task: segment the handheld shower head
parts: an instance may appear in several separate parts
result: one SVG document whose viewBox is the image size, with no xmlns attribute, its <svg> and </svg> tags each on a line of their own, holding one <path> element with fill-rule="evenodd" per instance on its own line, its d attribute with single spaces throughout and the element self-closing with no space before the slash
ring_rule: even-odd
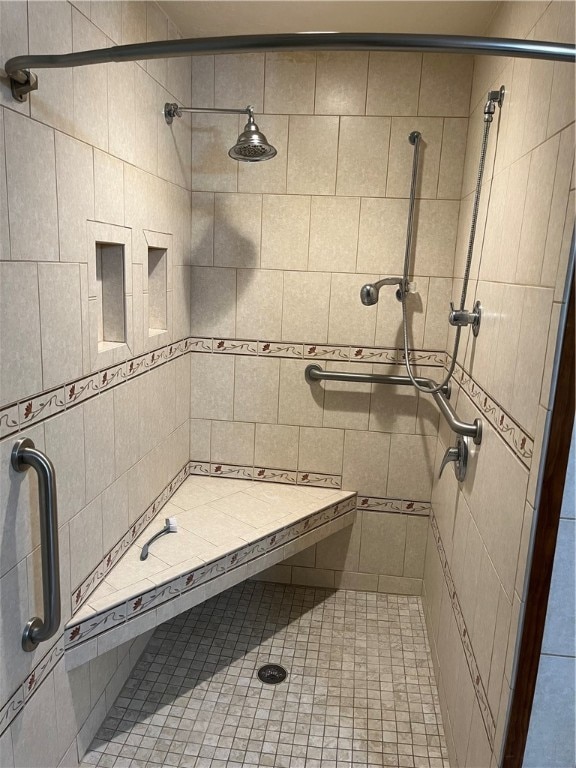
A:
<svg viewBox="0 0 576 768">
<path fill-rule="evenodd" d="M 273 158 L 278 152 L 268 141 L 266 137 L 259 129 L 255 122 L 252 111 L 250 111 L 248 121 L 234 146 L 229 150 L 228 155 L 235 160 L 247 162 L 257 162 Z"/>
</svg>

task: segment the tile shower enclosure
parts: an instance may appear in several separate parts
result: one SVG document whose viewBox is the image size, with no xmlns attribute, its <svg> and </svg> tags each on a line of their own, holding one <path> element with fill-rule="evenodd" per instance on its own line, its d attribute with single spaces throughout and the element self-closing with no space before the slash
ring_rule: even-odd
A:
<svg viewBox="0 0 576 768">
<path fill-rule="evenodd" d="M 269 582 L 423 596 L 451 763 L 496 766 L 505 722 L 543 427 L 549 403 L 551 369 L 573 220 L 573 68 L 549 62 L 438 55 L 310 52 L 209 56 L 41 72 L 39 90 L 24 104 L 15 103 L 3 81 L 0 90 L 0 588 L 0 766 L 71 765 L 83 754 L 148 640 L 147 634 L 67 674 L 61 639 L 77 590 L 189 461 L 207 466 L 210 472 L 358 490 L 357 524 L 261 575 Z M 360 285 L 401 271 L 411 156 L 406 134 L 417 128 L 424 138 L 410 313 L 412 354 L 422 376 L 440 377 L 451 342 L 446 319 L 448 303 L 460 290 L 486 91 L 503 83 L 509 93 L 490 142 L 471 290 L 486 308 L 480 337 L 463 345 L 452 399 L 462 419 L 484 418 L 485 437 L 466 482 L 459 486 L 449 471 L 437 480 L 440 459 L 452 440 L 431 401 L 415 392 L 355 384 L 307 385 L 302 372 L 311 359 L 330 369 L 401 372 L 401 314 L 392 289 L 384 289 L 376 308 L 359 304 Z M 1 61 L 22 52 L 59 52 L 180 36 L 155 3 L 0 2 Z M 58 477 L 63 622 L 54 640 L 28 655 L 20 649 L 20 627 L 41 608 L 39 536 L 35 479 L 9 469 L 10 450 L 19 434 L 31 437 L 54 461 Z M 206 107 L 255 107 L 259 125 L 278 149 L 278 157 L 266 164 L 235 164 L 226 154 L 240 127 L 237 116 L 193 115 L 166 126 L 160 110 L 166 100 Z M 488 35 L 564 40 L 574 25 L 570 3 L 501 4 Z M 105 338 L 99 286 L 120 299 L 125 318 L 109 317 L 118 338 Z M 122 247 L 112 280 L 97 279 L 97 243 Z M 56 725 L 41 713 L 55 711 Z"/>
</svg>

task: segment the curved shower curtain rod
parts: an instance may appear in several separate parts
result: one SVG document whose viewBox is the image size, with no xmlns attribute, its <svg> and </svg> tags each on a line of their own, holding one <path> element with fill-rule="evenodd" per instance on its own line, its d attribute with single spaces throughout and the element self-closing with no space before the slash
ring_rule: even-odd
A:
<svg viewBox="0 0 576 768">
<path fill-rule="evenodd" d="M 120 62 L 208 54 L 267 51 L 314 50 L 366 50 L 370 51 L 462 53 L 505 56 L 572 62 L 576 61 L 576 47 L 569 44 L 506 38 L 491 38 L 467 36 L 409 34 L 366 33 L 311 32 L 305 33 L 231 36 L 161 41 L 115 46 L 109 48 L 54 55 L 26 55 L 13 57 L 5 63 L 6 75 L 10 78 L 13 96 L 23 102 L 27 93 L 37 88 L 37 78 L 29 69 L 62 68 L 112 62 Z"/>
</svg>

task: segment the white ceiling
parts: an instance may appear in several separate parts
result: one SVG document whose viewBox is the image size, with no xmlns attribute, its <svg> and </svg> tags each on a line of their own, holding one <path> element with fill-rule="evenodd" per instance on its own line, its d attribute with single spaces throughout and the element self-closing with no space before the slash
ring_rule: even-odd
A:
<svg viewBox="0 0 576 768">
<path fill-rule="evenodd" d="M 283 33 L 313 31 L 372 32 L 473 35 L 484 34 L 495 11 L 498 2 L 467 0 L 453 0 L 445 2 L 410 0 L 202 0 L 162 0 L 160 4 L 185 37 L 204 37 L 234 35 Z"/>
</svg>

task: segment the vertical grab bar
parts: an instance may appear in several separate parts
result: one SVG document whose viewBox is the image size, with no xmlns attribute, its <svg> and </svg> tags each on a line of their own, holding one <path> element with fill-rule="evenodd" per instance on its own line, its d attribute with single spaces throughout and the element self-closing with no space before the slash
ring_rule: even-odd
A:
<svg viewBox="0 0 576 768">
<path fill-rule="evenodd" d="M 61 617 L 61 601 L 59 575 L 59 557 L 56 484 L 54 466 L 47 456 L 35 448 L 33 441 L 28 437 L 15 442 L 11 456 L 11 465 L 16 472 L 25 472 L 30 465 L 36 472 L 38 479 L 41 537 L 41 553 L 42 563 L 44 620 L 37 616 L 30 619 L 25 626 L 22 638 L 22 646 L 25 651 L 33 651 L 39 643 L 48 640 L 57 632 Z"/>
</svg>

